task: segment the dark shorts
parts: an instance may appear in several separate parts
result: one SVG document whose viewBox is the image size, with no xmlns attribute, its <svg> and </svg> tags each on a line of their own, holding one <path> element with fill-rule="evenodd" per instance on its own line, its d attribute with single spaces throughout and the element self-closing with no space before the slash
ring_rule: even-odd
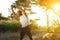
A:
<svg viewBox="0 0 60 40">
<path fill-rule="evenodd" d="M 29 26 L 25 26 L 27 27 L 21 28 L 21 33 L 24 34 L 22 33 L 26 34 L 32 31 L 30 30 Z"/>
<path fill-rule="evenodd" d="M 20 40 L 22 40 L 25 34 L 28 36 L 29 36 L 30 40 L 32 40 L 32 36 L 31 31 L 29 27 L 30 25 L 23 28 L 21 28 L 20 35 L 20 37 L 21 35 Z"/>
</svg>

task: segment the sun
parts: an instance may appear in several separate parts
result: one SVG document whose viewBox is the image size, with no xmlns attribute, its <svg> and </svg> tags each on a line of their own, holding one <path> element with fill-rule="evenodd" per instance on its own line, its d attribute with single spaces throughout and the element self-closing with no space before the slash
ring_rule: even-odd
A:
<svg viewBox="0 0 60 40">
<path fill-rule="evenodd" d="M 57 4 L 53 4 L 52 9 L 54 10 L 55 14 L 59 15 L 60 17 L 60 4 L 56 3 Z"/>
<path fill-rule="evenodd" d="M 60 9 L 60 4 L 55 4 L 54 3 L 53 8 L 55 11 L 56 12 L 58 12 Z"/>
</svg>

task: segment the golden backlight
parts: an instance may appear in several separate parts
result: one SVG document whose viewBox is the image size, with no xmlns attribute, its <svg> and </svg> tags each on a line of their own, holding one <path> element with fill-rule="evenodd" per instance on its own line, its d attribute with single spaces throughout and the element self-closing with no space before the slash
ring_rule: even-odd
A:
<svg viewBox="0 0 60 40">
<path fill-rule="evenodd" d="M 50 9 L 46 11 L 46 10 L 41 7 L 40 7 L 36 5 L 32 5 L 31 8 L 32 11 L 36 13 L 33 15 L 31 15 L 31 19 L 36 19 L 37 18 L 41 20 L 36 21 L 38 25 L 42 26 L 46 26 L 47 24 L 47 13 L 48 15 L 49 26 L 53 26 L 53 21 L 57 19 L 58 21 L 60 18 L 58 15 L 56 15 L 54 11 L 50 10 Z M 60 8 L 59 5 L 57 5 L 53 7 L 55 8 L 53 9 L 56 9 L 56 11 Z"/>
<path fill-rule="evenodd" d="M 52 6 L 52 7 L 56 15 L 57 14 L 59 17 L 60 15 L 60 4 L 57 4 L 57 3 Z"/>
<path fill-rule="evenodd" d="M 46 22 L 46 10 L 41 7 L 38 5 L 32 5 L 31 8 L 32 11 L 36 13 L 30 16 L 31 19 L 39 19 L 41 20 L 36 20 L 37 24 L 41 26 L 46 26 L 47 25 Z"/>
<path fill-rule="evenodd" d="M 60 4 L 55 4 L 54 3 L 53 8 L 55 11 L 56 12 L 58 12 L 60 9 Z"/>
</svg>

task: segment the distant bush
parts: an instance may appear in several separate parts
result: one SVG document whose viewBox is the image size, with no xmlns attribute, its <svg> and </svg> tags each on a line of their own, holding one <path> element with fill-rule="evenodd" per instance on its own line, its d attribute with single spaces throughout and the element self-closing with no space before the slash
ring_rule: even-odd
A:
<svg viewBox="0 0 60 40">
<path fill-rule="evenodd" d="M 0 23 L 0 32 L 4 32 L 9 31 L 13 32 L 13 31 L 17 32 L 16 31 L 20 30 L 21 26 L 21 24 L 19 22 L 15 21 L 4 21 L 6 22 L 3 21 L 1 22 Z"/>
<path fill-rule="evenodd" d="M 29 26 L 31 29 L 32 30 L 40 30 L 41 26 L 37 26 L 39 25 L 35 22 L 37 21 L 31 20 L 31 25 Z"/>
</svg>

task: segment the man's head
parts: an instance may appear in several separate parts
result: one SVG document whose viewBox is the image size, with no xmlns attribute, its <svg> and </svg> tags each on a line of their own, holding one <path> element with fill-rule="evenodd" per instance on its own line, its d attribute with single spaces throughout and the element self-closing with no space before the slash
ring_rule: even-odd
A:
<svg viewBox="0 0 60 40">
<path fill-rule="evenodd" d="M 22 11 L 18 11 L 18 15 L 21 16 L 22 16 Z"/>
</svg>

